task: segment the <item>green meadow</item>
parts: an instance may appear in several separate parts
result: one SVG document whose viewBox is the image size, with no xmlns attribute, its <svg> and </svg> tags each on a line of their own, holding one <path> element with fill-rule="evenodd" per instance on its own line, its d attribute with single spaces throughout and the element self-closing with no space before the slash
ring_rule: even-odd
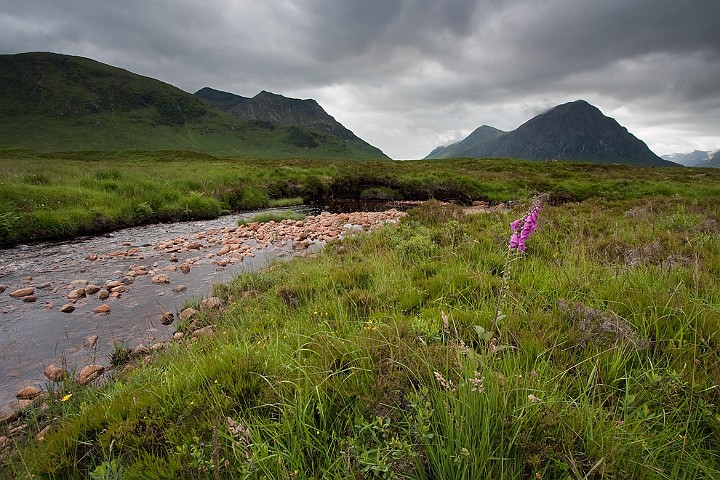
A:
<svg viewBox="0 0 720 480">
<path fill-rule="evenodd" d="M 707 198 L 720 194 L 720 172 L 712 169 L 658 169 L 559 162 L 537 163 L 510 160 L 376 161 L 291 159 L 287 160 L 219 157 L 191 152 L 173 151 L 145 152 L 140 151 L 106 152 L 46 153 L 22 150 L 0 150 L 0 246 L 46 240 L 70 239 L 82 235 L 103 233 L 122 227 L 158 222 L 213 218 L 225 213 L 303 202 L 321 202 L 331 198 L 441 199 L 465 203 L 480 199 L 493 203 L 519 200 L 539 192 L 550 193 L 550 203 L 579 202 L 592 198 L 602 198 L 610 200 L 637 199 L 655 195 Z"/>
<path fill-rule="evenodd" d="M 3 456 L 0 471 L 6 478 L 385 479 L 720 479 L 720 281 L 720 185 L 716 171 L 486 160 L 379 162 L 233 160 L 169 153 L 42 156 L 21 153 L 23 161 L 2 160 L 2 206 L 20 227 L 51 198 L 70 215 L 93 209 L 106 216 L 117 202 L 117 214 L 146 203 L 146 220 L 172 206 L 189 218 L 192 198 L 211 215 L 225 210 L 261 207 L 276 199 L 299 197 L 310 200 L 388 189 L 407 199 L 436 197 L 464 201 L 510 202 L 510 210 L 466 216 L 459 206 L 431 200 L 409 211 L 400 223 L 332 243 L 310 256 L 278 263 L 213 288 L 223 306 L 176 325 L 185 337 L 149 359 L 114 355 L 118 368 L 102 386 L 80 388 L 68 381 L 56 385 L 51 399 L 20 414 L 26 430 L 13 436 L 14 449 Z M 523 216 L 539 193 L 549 194 L 524 255 L 508 249 L 511 222 Z M 83 192 L 72 209 L 61 192 Z M 193 330 L 212 325 L 212 335 L 191 339 Z"/>
</svg>

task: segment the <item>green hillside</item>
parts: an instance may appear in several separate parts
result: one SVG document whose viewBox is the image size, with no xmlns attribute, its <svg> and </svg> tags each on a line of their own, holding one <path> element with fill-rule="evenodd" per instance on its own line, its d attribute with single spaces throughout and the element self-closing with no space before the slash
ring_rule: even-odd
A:
<svg viewBox="0 0 720 480">
<path fill-rule="evenodd" d="M 320 131 L 303 127 L 291 127 L 239 119 L 192 95 L 168 84 L 85 58 L 47 53 L 27 53 L 14 55 L 0 55 L 0 147 L 30 148 L 42 151 L 113 150 L 136 149 L 149 150 L 182 149 L 214 154 L 239 156 L 337 158 L 378 158 L 378 151 L 374 147 L 362 148 Z"/>
</svg>

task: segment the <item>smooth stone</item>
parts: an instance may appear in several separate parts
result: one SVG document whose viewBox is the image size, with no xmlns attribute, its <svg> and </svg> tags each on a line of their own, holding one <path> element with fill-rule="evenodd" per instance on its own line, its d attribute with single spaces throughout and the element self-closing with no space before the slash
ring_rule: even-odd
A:
<svg viewBox="0 0 720 480">
<path fill-rule="evenodd" d="M 101 290 L 98 294 L 98 299 L 100 300 L 104 300 L 110 297 L 110 292 L 106 290 Z"/>
<path fill-rule="evenodd" d="M 222 302 L 220 298 L 216 297 L 210 297 L 205 299 L 200 302 L 200 310 L 203 311 L 220 308 Z"/>
<path fill-rule="evenodd" d="M 28 303 L 32 303 L 37 301 L 37 297 L 32 295 L 30 296 L 28 296 L 22 297 L 23 302 Z"/>
<path fill-rule="evenodd" d="M 79 372 L 77 381 L 78 385 L 85 385 L 93 380 L 105 371 L 105 367 L 101 365 L 86 365 Z"/>
<path fill-rule="evenodd" d="M 44 372 L 44 376 L 50 380 L 50 381 L 57 382 L 61 380 L 66 376 L 67 372 L 62 368 L 54 364 L 50 364 L 45 368 Z"/>
<path fill-rule="evenodd" d="M 122 293 L 126 292 L 126 287 L 125 285 L 122 285 L 115 287 L 110 290 L 111 293 Z"/>
<path fill-rule="evenodd" d="M 182 320 L 189 320 L 199 312 L 195 309 L 191 307 L 188 307 L 180 312 L 179 317 Z"/>
<path fill-rule="evenodd" d="M 115 280 L 113 281 L 108 281 L 106 284 L 105 288 L 109 291 L 116 287 L 123 285 L 123 283 L 119 281 Z"/>
<path fill-rule="evenodd" d="M 51 283 L 49 282 L 45 282 L 37 286 L 38 289 L 45 289 L 50 287 L 51 285 Z"/>
<path fill-rule="evenodd" d="M 193 338 L 210 337 L 214 335 L 214 330 L 212 325 L 208 325 L 208 326 L 193 331 L 192 336 Z"/>
<path fill-rule="evenodd" d="M 173 288 L 173 292 L 176 293 L 181 293 L 187 290 L 187 288 L 185 285 L 179 284 Z"/>
<path fill-rule="evenodd" d="M 75 310 L 75 306 L 71 304 L 64 304 L 59 310 L 60 312 L 65 313 L 71 313 Z"/>
<path fill-rule="evenodd" d="M 96 344 L 99 337 L 98 335 L 92 335 L 84 339 L 83 344 L 84 348 L 89 349 L 93 348 Z"/>
<path fill-rule="evenodd" d="M 100 314 L 105 314 L 109 313 L 111 309 L 109 305 L 107 304 L 102 304 L 97 307 L 93 309 L 93 313 Z"/>
<path fill-rule="evenodd" d="M 188 274 L 190 270 L 190 266 L 186 264 L 182 264 L 181 266 L 180 264 L 179 270 L 181 270 L 184 274 Z"/>
<path fill-rule="evenodd" d="M 74 300 L 82 298 L 86 296 L 86 292 L 84 288 L 80 288 L 73 290 L 67 294 L 67 298 L 70 299 Z"/>
<path fill-rule="evenodd" d="M 28 296 L 32 296 L 34 293 L 34 287 L 26 287 L 14 291 L 9 294 L 11 297 L 16 298 L 20 298 Z"/>
<path fill-rule="evenodd" d="M 138 345 L 132 350 L 132 354 L 137 356 L 146 355 L 150 353 L 150 350 L 142 343 Z"/>
<path fill-rule="evenodd" d="M 16 394 L 16 398 L 23 400 L 31 400 L 37 397 L 41 392 L 41 390 L 34 386 L 27 386 L 19 390 Z"/>
<path fill-rule="evenodd" d="M 168 275 L 164 274 L 159 274 L 152 277 L 152 283 L 157 284 L 170 283 L 170 278 Z"/>
<path fill-rule="evenodd" d="M 90 295 L 94 295 L 95 294 L 101 290 L 101 287 L 92 284 L 88 284 L 85 288 L 85 293 Z"/>
<path fill-rule="evenodd" d="M 175 332 L 173 335 L 173 339 L 177 341 L 177 340 L 181 340 L 184 336 L 185 335 L 181 332 Z"/>
</svg>

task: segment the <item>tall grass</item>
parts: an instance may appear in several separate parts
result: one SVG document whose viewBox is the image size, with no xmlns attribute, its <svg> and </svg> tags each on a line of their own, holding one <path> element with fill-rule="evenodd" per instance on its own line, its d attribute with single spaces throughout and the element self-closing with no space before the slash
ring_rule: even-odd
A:
<svg viewBox="0 0 720 480">
<path fill-rule="evenodd" d="M 412 211 L 402 223 L 330 244 L 312 259 L 298 259 L 239 277 L 214 289 L 224 307 L 178 327 L 188 336 L 194 327 L 214 324 L 214 336 L 174 343 L 166 352 L 99 388 L 74 389 L 69 401 L 51 400 L 46 410 L 28 414 L 25 437 L 15 437 L 18 447 L 1 470 L 12 479 L 41 474 L 57 478 L 100 477 L 112 478 L 260 478 L 543 478 L 712 479 L 720 476 L 717 446 L 720 436 L 719 285 L 713 280 L 720 269 L 719 207 L 714 199 L 658 197 L 626 200 L 599 199 L 545 206 L 525 255 L 514 262 L 498 336 L 490 335 L 502 282 L 510 222 L 526 211 L 528 204 L 519 201 L 513 211 L 463 217 L 457 208 L 432 202 Z M 41 443 L 30 439 L 34 432 L 51 422 L 52 427 Z"/>
</svg>

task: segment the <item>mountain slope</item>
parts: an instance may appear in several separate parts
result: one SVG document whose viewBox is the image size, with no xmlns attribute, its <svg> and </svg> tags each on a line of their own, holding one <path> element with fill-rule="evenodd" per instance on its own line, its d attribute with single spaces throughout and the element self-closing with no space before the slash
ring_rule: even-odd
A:
<svg viewBox="0 0 720 480">
<path fill-rule="evenodd" d="M 482 125 L 461 141 L 444 147 L 438 147 L 432 151 L 429 155 L 424 158 L 429 159 L 437 159 L 446 158 L 463 157 L 465 152 L 470 151 L 485 141 L 504 135 L 506 132 L 487 125 Z"/>
<path fill-rule="evenodd" d="M 385 156 L 382 152 L 359 138 L 351 131 L 338 122 L 323 109 L 315 100 L 309 99 L 304 100 L 291 98 L 265 91 L 261 92 L 254 97 L 249 98 L 217 90 L 207 87 L 195 92 L 196 96 L 211 103 L 238 118 L 271 123 L 281 125 L 311 128 L 335 136 L 347 142 L 357 148 L 373 151 L 380 157 Z"/>
<path fill-rule="evenodd" d="M 282 157 L 378 158 L 383 154 L 368 148 L 359 148 L 324 132 L 307 128 L 269 125 L 239 119 L 200 99 L 171 85 L 86 58 L 37 52 L 12 55 L 0 55 L 0 147 L 19 147 L 45 151 L 138 149 L 142 150 L 179 149 L 224 155 Z"/>
<path fill-rule="evenodd" d="M 653 153 L 646 144 L 630 133 L 615 120 L 602 114 L 599 109 L 582 100 L 578 100 L 558 106 L 531 119 L 513 131 L 478 143 L 469 148 L 453 152 L 456 157 L 491 158 L 506 157 L 539 161 L 560 160 L 573 160 L 597 163 L 617 163 L 646 166 L 676 166 L 677 164 L 662 159 Z"/>
<path fill-rule="evenodd" d="M 695 167 L 708 168 L 720 168 L 720 150 L 710 153 L 705 161 L 698 163 L 694 165 Z"/>
<path fill-rule="evenodd" d="M 662 155 L 661 158 L 685 166 L 695 166 L 701 163 L 705 162 L 709 160 L 711 156 L 711 152 L 707 151 L 702 151 L 697 150 L 686 154 L 682 153 L 678 153 L 665 155 Z"/>
</svg>

